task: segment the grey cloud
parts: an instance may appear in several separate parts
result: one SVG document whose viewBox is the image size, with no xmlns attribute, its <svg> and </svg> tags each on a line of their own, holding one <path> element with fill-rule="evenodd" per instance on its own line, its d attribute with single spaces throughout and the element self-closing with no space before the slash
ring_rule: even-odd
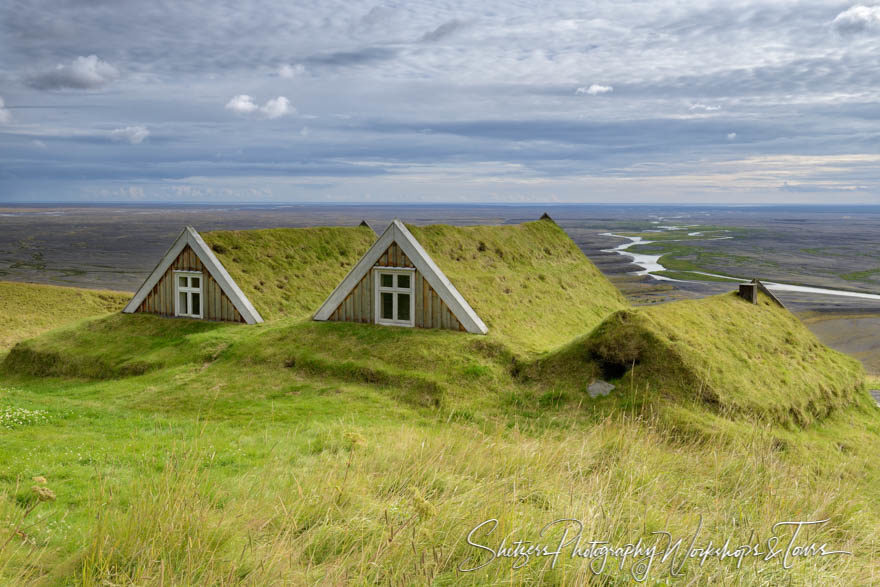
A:
<svg viewBox="0 0 880 587">
<path fill-rule="evenodd" d="M 398 52 L 396 49 L 385 47 L 369 47 L 361 49 L 348 51 L 342 51 L 318 54 L 305 57 L 302 61 L 308 65 L 317 66 L 355 66 L 391 60 L 397 56 Z"/>
<path fill-rule="evenodd" d="M 27 81 L 29 86 L 39 90 L 74 89 L 90 90 L 100 88 L 116 80 L 119 76 L 119 69 L 94 55 L 76 57 L 68 66 L 59 64 L 56 68 L 31 76 Z"/>
<path fill-rule="evenodd" d="M 845 34 L 860 33 L 870 31 L 880 31 L 880 6 L 874 6 L 856 5 L 837 15 L 831 25 L 840 33 Z"/>
<path fill-rule="evenodd" d="M 435 42 L 441 40 L 450 36 L 463 27 L 465 24 L 457 19 L 452 19 L 440 25 L 434 29 L 424 34 L 420 39 L 423 42 Z"/>
<path fill-rule="evenodd" d="M 657 118 L 607 122 L 597 122 L 562 120 L 480 120 L 456 122 L 436 121 L 422 121 L 392 124 L 382 123 L 372 123 L 365 128 L 382 132 L 423 134 L 428 128 L 433 135 L 441 133 L 474 138 L 528 143 L 538 141 L 548 141 L 576 145 L 596 145 L 608 147 L 630 147 L 647 152 L 658 148 L 664 149 L 671 145 L 715 144 L 726 140 L 732 124 L 729 119 L 671 119 Z M 797 134 L 797 127 L 779 122 L 772 124 L 757 124 L 753 122 L 736 122 L 740 134 L 747 134 L 754 141 L 768 140 Z"/>
<path fill-rule="evenodd" d="M 875 153 L 880 131 L 880 34 L 872 34 L 872 20 L 852 11 L 852 1 L 797 0 L 781 3 L 710 0 L 700 3 L 595 1 L 586 9 L 580 0 L 560 0 L 551 4 L 452 0 L 439 3 L 408 3 L 397 0 L 351 0 L 347 2 L 259 0 L 244 4 L 201 0 L 170 4 L 138 1 L 9 0 L 0 4 L 1 87 L 7 103 L 15 104 L 13 124 L 0 126 L 0 173 L 21 178 L 84 178 L 96 182 L 139 177 L 152 182 L 197 175 L 219 183 L 225 178 L 315 175 L 369 180 L 410 168 L 465 178 L 486 161 L 515 168 L 526 177 L 556 178 L 584 173 L 628 178 L 644 169 L 655 175 L 702 173 L 706 162 L 779 154 Z M 131 128 L 134 120 L 152 133 L 135 148 L 122 148 L 107 139 L 112 130 Z M 276 116 L 273 121 L 248 124 L 222 107 L 230 98 L 245 92 L 255 98 L 239 104 L 254 119 Z M 81 96 L 41 89 L 100 89 L 119 77 L 124 66 L 126 83 L 113 85 L 113 92 L 90 92 L 86 107 Z M 831 168 L 819 184 L 840 181 L 847 172 Z M 875 188 L 880 179 L 872 175 L 846 181 Z M 613 93 L 591 97 L 590 84 L 612 86 Z M 44 141 L 50 149 L 26 148 L 28 161 L 18 160 L 30 141 Z M 16 197 L 2 183 L 1 197 Z M 781 178 L 767 187 L 777 193 Z M 143 135 L 131 130 L 121 140 Z M 307 118 L 309 133 L 299 134 Z"/>
<path fill-rule="evenodd" d="M 0 124 L 4 124 L 8 123 L 12 120 L 12 116 L 10 111 L 5 107 L 4 99 L 0 96 Z"/>
</svg>

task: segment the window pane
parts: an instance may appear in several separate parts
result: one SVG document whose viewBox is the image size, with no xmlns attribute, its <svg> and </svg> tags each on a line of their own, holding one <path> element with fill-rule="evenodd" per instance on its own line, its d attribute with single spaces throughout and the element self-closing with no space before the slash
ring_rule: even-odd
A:
<svg viewBox="0 0 880 587">
<path fill-rule="evenodd" d="M 394 320 L 393 311 L 393 293 L 383 292 L 381 295 L 381 319 Z"/>
<path fill-rule="evenodd" d="M 187 287 L 187 277 L 183 276 L 180 276 L 179 279 L 179 286 L 182 287 Z"/>
<path fill-rule="evenodd" d="M 188 313 L 187 302 L 187 297 L 185 292 L 179 292 L 178 306 L 177 311 L 179 315 L 184 315 Z"/>
<path fill-rule="evenodd" d="M 200 278 L 196 277 L 191 277 L 190 280 L 190 286 L 194 288 L 199 288 L 199 286 Z"/>
<path fill-rule="evenodd" d="M 381 287 L 393 287 L 393 274 L 381 274 Z"/>
<path fill-rule="evenodd" d="M 406 321 L 410 321 L 410 294 L 398 294 L 398 306 L 397 310 L 398 314 L 397 319 L 399 320 Z"/>
<path fill-rule="evenodd" d="M 410 276 L 407 274 L 398 274 L 397 279 L 397 287 L 399 288 L 410 289 Z"/>
<path fill-rule="evenodd" d="M 191 314 L 196 315 L 200 314 L 200 293 L 192 293 L 191 295 L 192 309 Z"/>
</svg>

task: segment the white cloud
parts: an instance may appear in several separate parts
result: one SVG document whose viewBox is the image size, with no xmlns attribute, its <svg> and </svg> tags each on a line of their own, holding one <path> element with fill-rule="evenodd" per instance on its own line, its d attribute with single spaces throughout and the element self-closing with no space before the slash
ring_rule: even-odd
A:
<svg viewBox="0 0 880 587">
<path fill-rule="evenodd" d="M 728 141 L 732 141 L 736 139 L 737 135 L 737 133 L 733 132 L 726 134 L 726 137 Z"/>
<path fill-rule="evenodd" d="M 721 106 L 717 105 L 710 105 L 699 103 L 692 103 L 689 107 L 689 111 L 704 111 L 708 112 L 721 110 Z"/>
<path fill-rule="evenodd" d="M 10 122 L 12 118 L 11 112 L 5 107 L 5 103 L 2 97 L 0 97 L 0 124 L 4 124 Z"/>
<path fill-rule="evenodd" d="M 297 111 L 283 95 L 269 100 L 262 106 L 258 106 L 251 96 L 242 94 L 234 97 L 227 102 L 225 108 L 240 114 L 250 114 L 258 111 L 264 118 L 274 119 Z"/>
<path fill-rule="evenodd" d="M 855 33 L 864 32 L 871 29 L 880 30 L 880 6 L 872 6 L 856 5 L 841 13 L 832 21 L 832 25 L 839 33 Z"/>
<path fill-rule="evenodd" d="M 258 107 L 254 102 L 251 96 L 242 94 L 235 96 L 228 101 L 225 108 L 238 113 L 244 114 L 252 112 L 258 109 Z"/>
<path fill-rule="evenodd" d="M 285 97 L 279 96 L 275 98 L 268 100 L 264 106 L 259 109 L 267 118 L 274 119 L 285 115 L 295 110 L 290 104 L 289 100 Z"/>
<path fill-rule="evenodd" d="M 585 94 L 593 95 L 593 96 L 612 92 L 614 87 L 610 86 L 606 86 L 597 84 L 593 84 L 588 87 L 581 87 L 577 88 L 576 93 L 580 95 Z"/>
<path fill-rule="evenodd" d="M 46 144 L 42 141 L 36 139 L 31 141 L 32 146 L 39 149 L 44 150 L 48 148 Z"/>
<path fill-rule="evenodd" d="M 93 54 L 86 57 L 79 56 L 69 65 L 58 64 L 55 69 L 33 76 L 28 81 L 28 85 L 34 88 L 42 90 L 51 90 L 68 88 L 75 89 L 97 89 L 119 78 L 119 72 L 117 68 Z"/>
<path fill-rule="evenodd" d="M 305 72 L 305 67 L 300 64 L 288 65 L 290 64 L 283 64 L 278 70 L 278 74 L 281 78 L 290 79 L 299 76 Z"/>
<path fill-rule="evenodd" d="M 130 127 L 119 128 L 112 131 L 110 135 L 113 140 L 120 141 L 125 141 L 131 144 L 140 144 L 150 135 L 150 131 L 145 126 L 128 126 Z"/>
</svg>

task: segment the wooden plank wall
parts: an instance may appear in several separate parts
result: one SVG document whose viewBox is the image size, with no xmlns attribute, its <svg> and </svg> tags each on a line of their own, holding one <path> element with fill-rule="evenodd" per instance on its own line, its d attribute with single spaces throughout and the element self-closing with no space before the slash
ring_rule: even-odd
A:
<svg viewBox="0 0 880 587">
<path fill-rule="evenodd" d="M 465 331 L 465 329 L 439 296 L 417 270 L 414 275 L 415 287 L 415 326 L 423 328 L 440 328 Z M 373 272 L 369 271 L 330 316 L 329 320 L 365 323 L 373 323 L 375 319 Z M 379 258 L 374 267 L 405 267 L 414 268 L 414 266 L 397 244 L 393 243 Z"/>
<path fill-rule="evenodd" d="M 174 270 L 201 271 L 204 282 L 202 288 L 203 319 L 218 321 L 244 322 L 243 318 L 215 280 L 205 268 L 195 253 L 190 247 L 186 246 L 140 305 L 137 312 L 141 312 L 174 317 Z"/>
</svg>

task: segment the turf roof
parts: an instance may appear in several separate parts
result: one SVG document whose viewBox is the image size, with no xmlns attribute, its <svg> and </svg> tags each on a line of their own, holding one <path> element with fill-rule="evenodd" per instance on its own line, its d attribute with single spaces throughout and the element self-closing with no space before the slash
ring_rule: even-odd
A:
<svg viewBox="0 0 880 587">
<path fill-rule="evenodd" d="M 654 393 L 669 394 L 685 393 L 686 398 L 701 400 L 723 411 L 758 414 L 770 420 L 803 425 L 826 416 L 835 409 L 849 404 L 862 388 L 865 375 L 858 361 L 821 344 L 798 318 L 762 293 L 756 306 L 733 293 L 694 300 L 685 300 L 618 313 L 610 317 L 595 331 L 591 341 L 592 356 L 626 369 L 633 365 L 635 376 L 649 379 L 660 386 L 654 388 Z"/>
<path fill-rule="evenodd" d="M 522 352 L 543 352 L 559 346 L 591 330 L 610 314 L 628 306 L 623 296 L 589 260 L 563 230 L 550 219 L 514 225 L 470 226 L 431 225 L 407 227 L 489 328 L 489 336 L 511 346 L 512 350 Z"/>
<path fill-rule="evenodd" d="M 285 317 L 306 318 L 312 314 L 372 244 L 377 237 L 369 227 L 312 227 L 208 232 L 200 234 L 265 320 L 271 320 Z"/>
<path fill-rule="evenodd" d="M 552 349 L 592 329 L 611 313 L 629 306 L 622 295 L 583 254 L 563 230 L 551 221 L 543 220 L 516 225 L 476 226 L 459 227 L 446 225 L 407 226 L 490 329 L 489 335 L 519 352 L 540 352 Z M 266 321 L 287 317 L 306 319 L 314 312 L 375 241 L 376 235 L 367 227 L 319 227 L 207 232 L 201 235 Z"/>
</svg>

